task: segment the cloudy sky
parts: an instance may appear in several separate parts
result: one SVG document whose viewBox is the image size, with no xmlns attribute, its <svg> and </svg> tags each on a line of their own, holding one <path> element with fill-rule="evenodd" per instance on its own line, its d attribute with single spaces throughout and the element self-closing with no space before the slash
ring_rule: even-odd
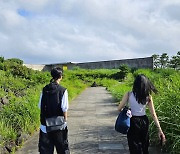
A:
<svg viewBox="0 0 180 154">
<path fill-rule="evenodd" d="M 20 58 L 26 63 L 41 64 L 45 64 L 63 62 L 81 62 L 105 60 L 126 59 L 141 57 L 148 57 L 155 53 L 157 54 L 168 53 L 169 56 L 175 55 L 180 49 L 180 0 L 0 0 L 0 56 L 3 56 L 5 59 L 10 58 Z"/>
</svg>

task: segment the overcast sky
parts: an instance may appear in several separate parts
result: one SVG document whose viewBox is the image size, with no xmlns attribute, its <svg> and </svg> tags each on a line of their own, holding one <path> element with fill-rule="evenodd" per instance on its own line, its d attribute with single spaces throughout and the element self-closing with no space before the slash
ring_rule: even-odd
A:
<svg viewBox="0 0 180 154">
<path fill-rule="evenodd" d="M 79 62 L 96 61 L 109 60 L 128 59 L 142 57 L 148 57 L 155 53 L 157 54 L 168 53 L 169 56 L 175 55 L 180 49 L 180 0 L 0 0 L 0 56 L 3 56 L 5 59 L 10 58 L 18 58 L 23 59 L 24 63 L 41 64 L 68 62 Z"/>
</svg>

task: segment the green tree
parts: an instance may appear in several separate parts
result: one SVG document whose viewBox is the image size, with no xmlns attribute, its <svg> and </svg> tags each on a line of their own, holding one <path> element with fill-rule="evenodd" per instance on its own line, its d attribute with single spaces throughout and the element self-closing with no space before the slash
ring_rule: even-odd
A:
<svg viewBox="0 0 180 154">
<path fill-rule="evenodd" d="M 166 68 L 168 64 L 169 60 L 169 55 L 168 57 L 167 53 L 163 53 L 160 57 L 159 63 L 160 61 L 160 67 L 162 68 Z"/>
<path fill-rule="evenodd" d="M 130 69 L 127 65 L 123 64 L 121 66 L 120 64 L 119 71 L 113 74 L 112 75 L 111 77 L 117 80 L 120 80 L 121 81 L 125 79 L 130 71 Z"/>
<path fill-rule="evenodd" d="M 18 64 L 23 65 L 23 60 L 16 58 L 13 58 L 5 60 L 8 61 L 13 62 Z"/>
<path fill-rule="evenodd" d="M 180 52 L 179 50 L 176 56 L 172 56 L 171 60 L 170 61 L 170 67 L 175 69 L 180 70 Z"/>
<path fill-rule="evenodd" d="M 153 54 L 152 56 L 153 58 L 154 68 L 159 68 L 160 61 L 159 56 L 158 54 Z"/>
</svg>

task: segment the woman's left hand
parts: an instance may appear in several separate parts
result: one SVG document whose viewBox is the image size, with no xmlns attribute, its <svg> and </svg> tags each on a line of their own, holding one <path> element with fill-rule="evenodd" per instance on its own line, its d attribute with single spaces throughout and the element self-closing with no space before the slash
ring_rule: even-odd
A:
<svg viewBox="0 0 180 154">
<path fill-rule="evenodd" d="M 166 138 L 163 132 L 161 131 L 159 131 L 158 135 L 162 145 L 164 145 L 166 141 Z"/>
</svg>

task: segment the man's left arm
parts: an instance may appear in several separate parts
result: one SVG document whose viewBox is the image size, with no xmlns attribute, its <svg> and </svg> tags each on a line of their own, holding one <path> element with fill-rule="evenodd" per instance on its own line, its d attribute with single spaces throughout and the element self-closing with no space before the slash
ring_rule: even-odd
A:
<svg viewBox="0 0 180 154">
<path fill-rule="evenodd" d="M 66 122 L 67 120 L 67 113 L 69 106 L 68 97 L 68 93 L 67 89 L 66 89 L 62 98 L 62 102 L 61 106 L 64 116 Z"/>
</svg>

